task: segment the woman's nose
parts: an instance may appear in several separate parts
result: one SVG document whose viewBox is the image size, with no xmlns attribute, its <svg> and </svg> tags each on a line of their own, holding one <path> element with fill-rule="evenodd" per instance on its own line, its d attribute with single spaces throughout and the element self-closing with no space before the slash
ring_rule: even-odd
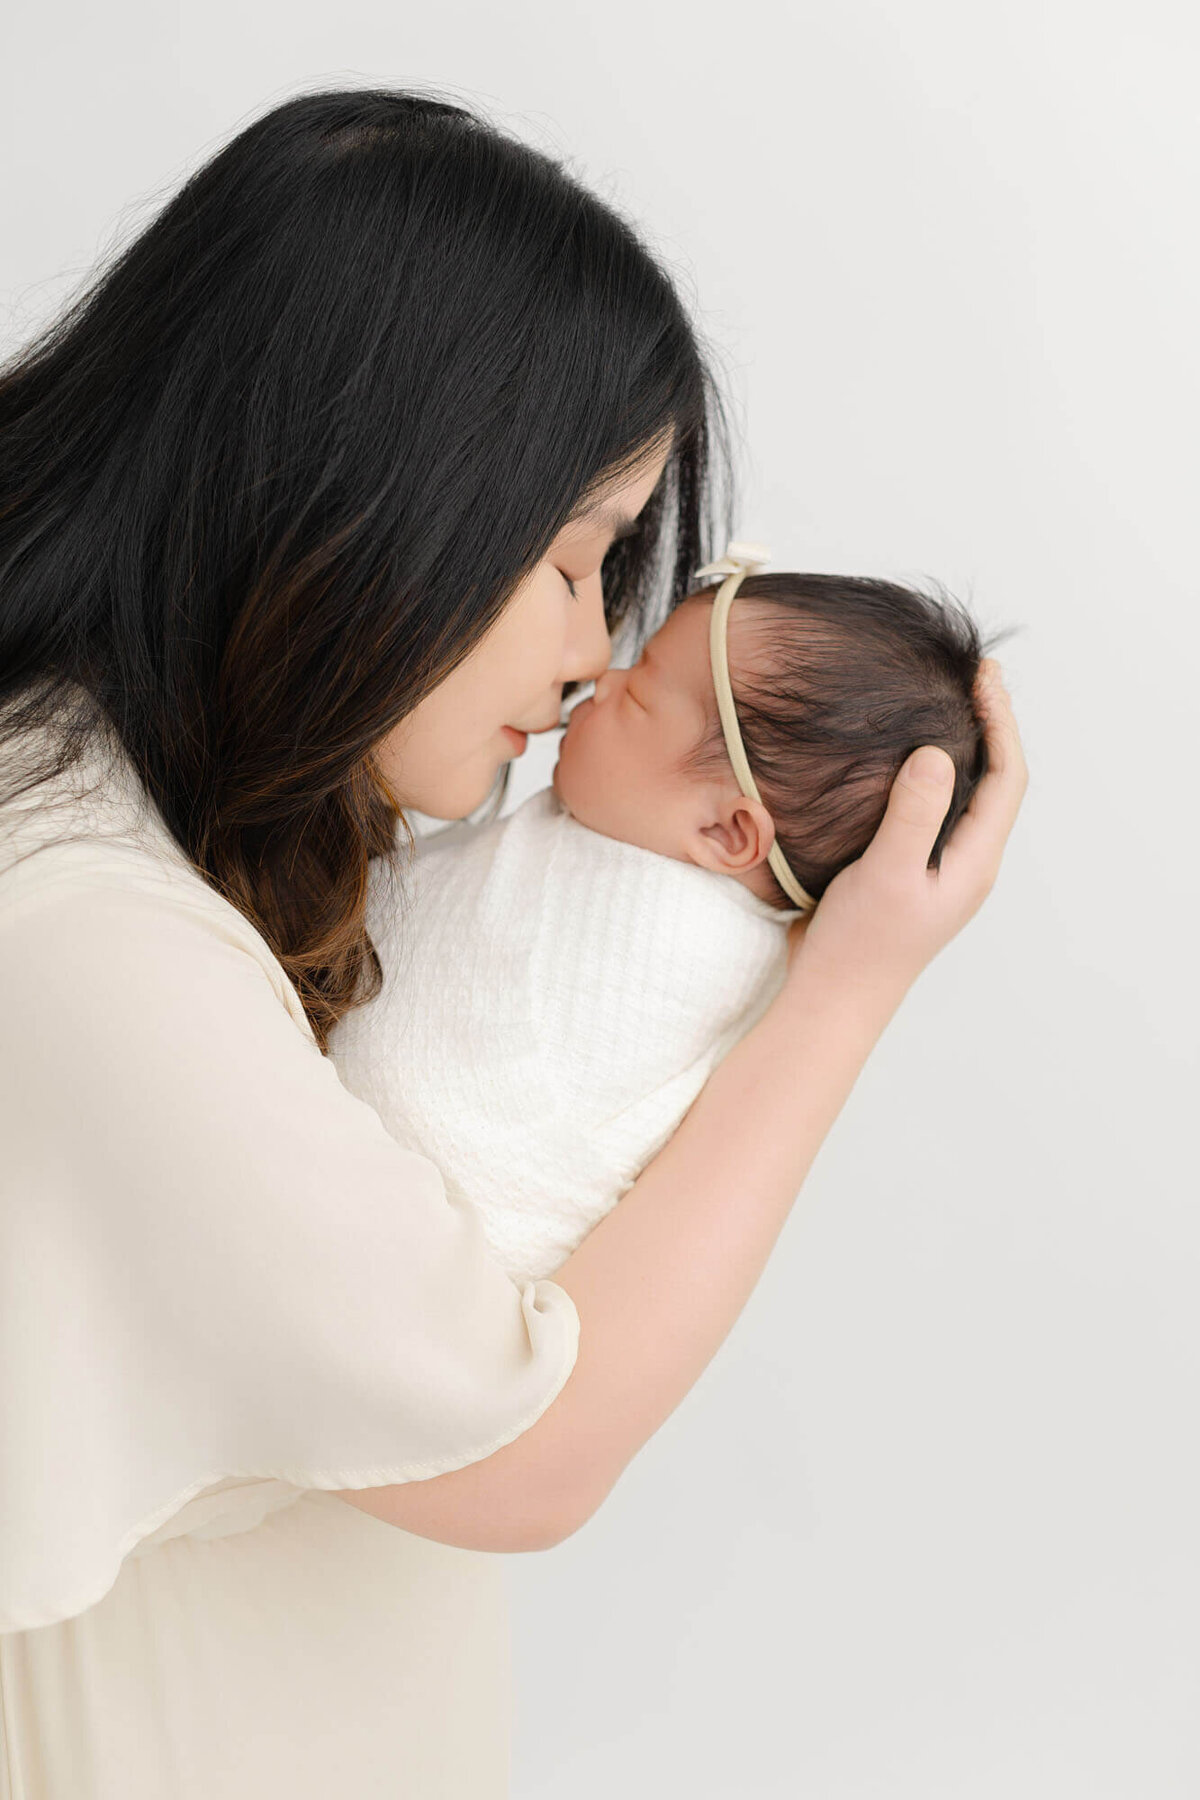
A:
<svg viewBox="0 0 1200 1800">
<path fill-rule="evenodd" d="M 612 647 L 605 616 L 603 593 L 599 571 L 577 584 L 578 599 L 571 609 L 561 680 L 582 682 L 599 678 L 609 666 Z"/>
</svg>

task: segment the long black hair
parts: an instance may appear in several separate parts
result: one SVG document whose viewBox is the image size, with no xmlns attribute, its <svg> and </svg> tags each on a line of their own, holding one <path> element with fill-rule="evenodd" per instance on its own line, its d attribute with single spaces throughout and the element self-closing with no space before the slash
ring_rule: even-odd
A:
<svg viewBox="0 0 1200 1800">
<path fill-rule="evenodd" d="M 295 982 L 322 1048 L 338 1016 L 378 991 L 380 969 L 363 922 L 368 860 L 393 848 L 401 813 L 374 760 L 377 744 L 477 644 L 522 578 L 593 492 L 673 431 L 672 455 L 634 536 L 614 544 L 602 569 L 609 622 L 643 633 L 686 591 L 688 574 L 713 547 L 715 477 L 730 507 L 725 414 L 674 284 L 631 226 L 559 165 L 458 104 L 433 95 L 373 89 L 305 94 L 266 112 L 204 165 L 74 304 L 0 374 L 0 754 L 12 733 L 57 721 L 56 774 L 86 746 L 67 699 L 81 687 L 103 712 L 173 835 L 199 871 L 256 924 Z"/>
</svg>

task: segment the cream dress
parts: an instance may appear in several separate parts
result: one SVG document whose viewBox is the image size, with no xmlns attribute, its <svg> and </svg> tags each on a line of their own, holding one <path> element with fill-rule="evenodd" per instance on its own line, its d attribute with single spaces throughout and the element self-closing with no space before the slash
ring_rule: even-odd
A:
<svg viewBox="0 0 1200 1800">
<path fill-rule="evenodd" d="M 502 1557 L 450 1547 L 387 1526 L 329 1491 L 426 1478 L 482 1459 L 530 1427 L 558 1394 L 575 1364 L 580 1323 L 570 1296 L 550 1279 L 515 1282 L 494 1260 L 474 1211 L 449 1197 L 434 1162 L 398 1143 L 319 1051 L 293 988 L 260 934 L 188 864 L 124 759 L 98 749 L 51 794 L 41 788 L 0 813 L 0 1800 L 500 1800 L 506 1793 L 510 1693 Z"/>
</svg>

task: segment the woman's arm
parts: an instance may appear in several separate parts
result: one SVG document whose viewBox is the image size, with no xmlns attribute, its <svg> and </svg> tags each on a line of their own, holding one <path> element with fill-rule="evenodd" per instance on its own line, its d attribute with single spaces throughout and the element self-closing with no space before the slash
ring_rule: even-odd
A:
<svg viewBox="0 0 1200 1800">
<path fill-rule="evenodd" d="M 754 1288 L 812 1161 L 881 1033 L 920 970 L 978 909 L 992 884 L 1027 782 L 1019 738 L 994 662 L 981 675 L 980 698 L 987 715 L 990 768 L 934 874 L 926 866 L 951 793 L 952 764 L 940 750 L 915 752 L 896 780 L 884 822 L 865 855 L 831 884 L 810 924 L 794 927 L 787 980 L 775 1003 L 718 1066 L 672 1138 L 630 1190 L 552 1277 L 574 1299 L 582 1324 L 577 1362 L 563 1390 L 532 1427 L 492 1456 L 440 1477 L 382 1488 L 343 1491 L 340 1497 L 397 1526 L 443 1542 L 490 1550 L 544 1549 L 569 1535 L 594 1512 L 628 1463 L 686 1395 L 721 1345 Z"/>
</svg>

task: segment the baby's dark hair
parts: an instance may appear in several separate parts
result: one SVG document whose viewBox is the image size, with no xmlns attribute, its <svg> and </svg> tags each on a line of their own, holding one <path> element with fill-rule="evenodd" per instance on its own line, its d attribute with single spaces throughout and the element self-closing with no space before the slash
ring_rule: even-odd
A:
<svg viewBox="0 0 1200 1800">
<path fill-rule="evenodd" d="M 933 595 L 880 579 L 782 572 L 747 577 L 738 589 L 729 618 L 730 665 L 734 698 L 746 754 L 784 855 L 806 891 L 817 900 L 839 871 L 863 853 L 882 820 L 893 779 L 906 758 L 920 745 L 934 744 L 949 753 L 956 769 L 953 796 L 928 864 L 937 869 L 946 841 L 988 766 L 983 725 L 972 691 L 982 657 L 990 646 L 962 604 L 940 591 Z M 703 773 L 729 764 L 714 700 L 709 732 L 684 761 L 685 773 Z M 793 905 L 772 878 L 774 905 Z"/>
</svg>

